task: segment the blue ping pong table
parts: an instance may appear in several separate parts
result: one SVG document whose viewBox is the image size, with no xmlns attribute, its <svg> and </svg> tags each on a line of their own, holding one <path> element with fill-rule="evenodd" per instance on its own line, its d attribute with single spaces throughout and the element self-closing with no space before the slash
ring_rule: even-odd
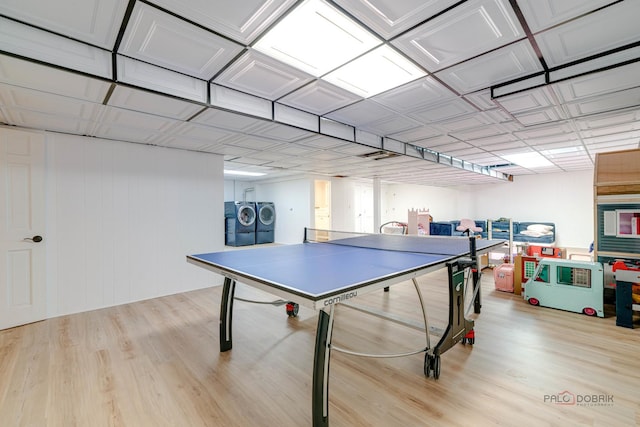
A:
<svg viewBox="0 0 640 427">
<path fill-rule="evenodd" d="M 316 334 L 312 394 L 313 426 L 328 426 L 328 386 L 330 351 L 340 349 L 331 345 L 334 311 L 337 304 L 353 302 L 358 296 L 383 289 L 388 290 L 391 285 L 413 279 L 423 310 L 428 345 L 414 352 L 392 355 L 370 355 L 341 350 L 356 355 L 378 357 L 395 357 L 425 352 L 425 376 L 433 372 L 436 379 L 439 375 L 441 354 L 459 341 L 473 343 L 473 321 L 465 319 L 461 304 L 465 299 L 464 295 L 463 276 L 473 277 L 474 299 L 474 312 L 480 313 L 479 281 L 480 277 L 479 255 L 503 244 L 504 240 L 484 240 L 475 238 L 343 233 L 323 230 L 305 229 L 305 238 L 302 244 L 274 246 L 191 255 L 187 256 L 188 262 L 223 275 L 224 281 L 220 311 L 220 352 L 232 349 L 232 314 L 236 282 L 247 284 L 281 298 L 280 302 L 286 302 L 288 315 L 296 315 L 298 304 L 319 312 Z M 436 347 L 430 348 L 426 313 L 416 278 L 446 266 L 449 272 L 449 323 Z"/>
</svg>

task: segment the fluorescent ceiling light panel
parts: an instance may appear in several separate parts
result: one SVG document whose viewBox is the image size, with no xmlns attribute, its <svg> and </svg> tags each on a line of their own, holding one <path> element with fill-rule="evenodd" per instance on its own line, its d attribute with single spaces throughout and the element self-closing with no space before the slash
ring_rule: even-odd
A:
<svg viewBox="0 0 640 427">
<path fill-rule="evenodd" d="M 278 23 L 253 46 L 257 50 L 317 77 L 327 73 L 363 53 L 381 44 L 381 40 L 325 2 L 318 0 L 306 0 Z"/>
<path fill-rule="evenodd" d="M 426 75 L 424 71 L 389 46 L 383 45 L 328 74 L 323 79 L 335 85 L 366 98 L 399 86 Z"/>
<path fill-rule="evenodd" d="M 502 157 L 510 162 L 525 168 L 530 168 L 551 166 L 553 164 L 540 154 L 536 152 L 525 152 L 527 153 L 522 153 L 506 155 L 502 155 Z"/>
<path fill-rule="evenodd" d="M 258 176 L 262 176 L 266 175 L 266 173 L 254 172 L 245 171 L 229 170 L 224 170 L 224 174 L 226 175 L 247 176 L 253 176 L 257 177 Z"/>
</svg>

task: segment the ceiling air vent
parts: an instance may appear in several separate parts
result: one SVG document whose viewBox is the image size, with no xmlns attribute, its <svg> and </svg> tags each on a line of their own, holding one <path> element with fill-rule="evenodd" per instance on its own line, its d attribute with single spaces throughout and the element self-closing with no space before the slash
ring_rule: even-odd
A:
<svg viewBox="0 0 640 427">
<path fill-rule="evenodd" d="M 384 150 L 379 150 L 372 152 L 361 155 L 359 157 L 372 159 L 373 160 L 380 160 L 384 159 L 398 156 L 399 154 L 391 152 Z"/>
</svg>

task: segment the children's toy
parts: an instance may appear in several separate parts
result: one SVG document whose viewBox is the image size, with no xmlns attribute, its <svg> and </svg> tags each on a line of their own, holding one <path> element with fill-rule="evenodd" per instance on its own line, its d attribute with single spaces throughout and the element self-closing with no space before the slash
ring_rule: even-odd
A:
<svg viewBox="0 0 640 427">
<path fill-rule="evenodd" d="M 530 304 L 576 312 L 592 316 L 604 317 L 603 298 L 604 287 L 603 282 L 603 267 L 601 263 L 597 262 L 551 258 L 541 258 L 533 276 L 525 283 L 525 298 Z"/>
</svg>

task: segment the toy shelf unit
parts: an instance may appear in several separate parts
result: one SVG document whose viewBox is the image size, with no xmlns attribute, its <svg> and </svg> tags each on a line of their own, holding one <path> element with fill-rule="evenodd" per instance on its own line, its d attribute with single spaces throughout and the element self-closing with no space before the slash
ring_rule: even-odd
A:
<svg viewBox="0 0 640 427">
<path fill-rule="evenodd" d="M 496 259 L 504 261 L 506 263 L 513 263 L 513 259 L 514 255 L 513 251 L 514 243 L 513 238 L 514 232 L 513 222 L 511 218 L 501 218 L 498 220 L 487 219 L 487 239 L 505 239 L 505 244 L 500 248 L 500 252 L 492 252 L 488 254 L 488 262 L 489 266 L 496 265 L 491 261 Z"/>
<path fill-rule="evenodd" d="M 605 292 L 615 290 L 617 326 L 633 327 L 633 311 L 640 312 L 640 304 L 634 304 L 632 292 L 618 287 L 616 283 L 625 282 L 619 280 L 613 266 L 620 262 L 633 266 L 640 264 L 640 149 L 634 149 L 596 154 L 594 174 L 594 259 L 603 264 Z"/>
</svg>

